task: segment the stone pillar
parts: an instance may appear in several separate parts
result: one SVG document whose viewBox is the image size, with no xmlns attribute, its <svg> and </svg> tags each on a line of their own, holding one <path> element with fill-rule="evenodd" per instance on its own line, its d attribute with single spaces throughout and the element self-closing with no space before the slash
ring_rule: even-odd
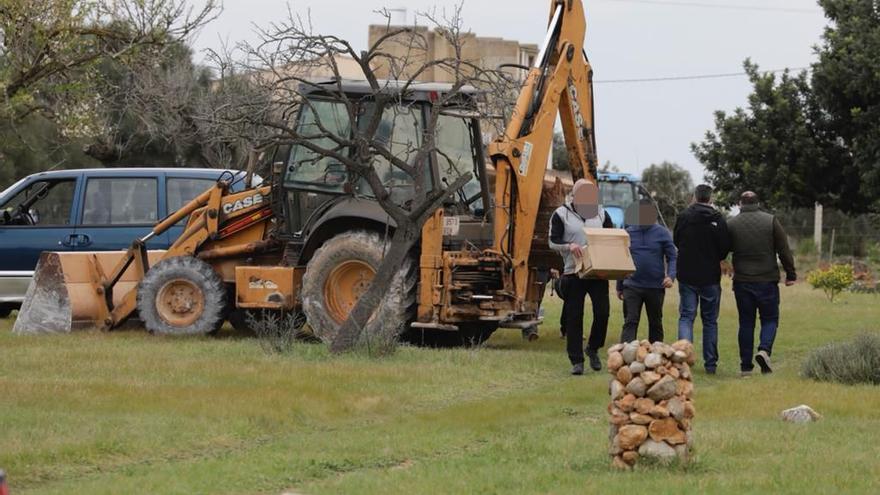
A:
<svg viewBox="0 0 880 495">
<path fill-rule="evenodd" d="M 613 345 L 608 351 L 608 370 L 611 374 L 610 389 L 611 401 L 608 408 L 610 416 L 610 434 L 612 466 L 623 469 L 631 469 L 641 457 L 651 457 L 667 462 L 677 458 L 686 463 L 689 459 L 692 448 L 691 423 L 695 413 L 692 397 L 694 388 L 690 366 L 695 363 L 694 346 L 686 340 L 680 340 L 671 345 L 658 342 L 652 344 L 646 340 Z"/>
</svg>

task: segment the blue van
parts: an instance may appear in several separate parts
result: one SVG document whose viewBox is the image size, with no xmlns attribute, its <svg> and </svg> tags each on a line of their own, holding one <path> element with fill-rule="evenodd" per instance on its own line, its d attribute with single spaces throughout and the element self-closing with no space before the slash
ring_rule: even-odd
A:
<svg viewBox="0 0 880 495">
<path fill-rule="evenodd" d="M 134 239 L 145 236 L 159 220 L 178 209 L 211 186 L 226 172 L 236 175 L 232 191 L 244 189 L 244 172 L 218 169 L 153 168 L 107 168 L 51 171 L 34 174 L 18 181 L 0 194 L 0 317 L 19 307 L 22 302 L 41 252 L 46 251 L 99 251 L 122 250 L 129 247 Z M 166 249 L 183 232 L 182 222 L 165 233 L 150 240 L 146 246 L 150 249 Z"/>
</svg>

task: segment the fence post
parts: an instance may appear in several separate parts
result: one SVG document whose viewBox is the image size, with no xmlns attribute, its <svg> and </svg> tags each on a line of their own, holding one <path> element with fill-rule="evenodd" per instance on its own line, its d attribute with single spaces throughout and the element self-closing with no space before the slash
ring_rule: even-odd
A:
<svg viewBox="0 0 880 495">
<path fill-rule="evenodd" d="M 817 253 L 820 259 L 822 254 L 822 239 L 823 217 L 823 205 L 818 202 L 815 203 L 814 226 L 814 234 L 813 238 Z"/>
<path fill-rule="evenodd" d="M 832 230 L 830 246 L 829 261 L 833 264 L 834 256 L 835 239 L 836 235 L 836 229 L 833 228 Z"/>
</svg>

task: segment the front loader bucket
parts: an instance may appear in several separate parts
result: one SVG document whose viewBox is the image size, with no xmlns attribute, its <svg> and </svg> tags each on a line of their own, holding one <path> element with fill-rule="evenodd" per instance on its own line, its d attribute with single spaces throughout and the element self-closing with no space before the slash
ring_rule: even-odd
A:
<svg viewBox="0 0 880 495">
<path fill-rule="evenodd" d="M 101 328 L 104 322 L 100 320 L 105 297 L 97 292 L 96 285 L 101 283 L 96 277 L 95 273 L 111 273 L 114 267 L 126 255 L 124 251 L 111 252 L 76 252 L 70 253 L 48 252 L 42 253 L 12 331 L 19 334 L 62 333 L 83 329 Z M 116 305 L 127 292 L 135 288 L 140 280 L 130 267 L 113 288 L 113 301 Z M 155 263 L 164 255 L 165 251 L 149 251 L 150 264 Z"/>
</svg>

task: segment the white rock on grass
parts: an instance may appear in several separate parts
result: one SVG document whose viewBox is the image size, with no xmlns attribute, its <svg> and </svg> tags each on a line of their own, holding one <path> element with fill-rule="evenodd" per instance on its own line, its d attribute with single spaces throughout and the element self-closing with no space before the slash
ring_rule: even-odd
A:
<svg viewBox="0 0 880 495">
<path fill-rule="evenodd" d="M 806 423 L 815 421 L 822 418 L 822 416 L 810 407 L 806 405 L 802 405 L 785 410 L 781 412 L 781 418 L 785 421 L 795 423 Z"/>
</svg>

